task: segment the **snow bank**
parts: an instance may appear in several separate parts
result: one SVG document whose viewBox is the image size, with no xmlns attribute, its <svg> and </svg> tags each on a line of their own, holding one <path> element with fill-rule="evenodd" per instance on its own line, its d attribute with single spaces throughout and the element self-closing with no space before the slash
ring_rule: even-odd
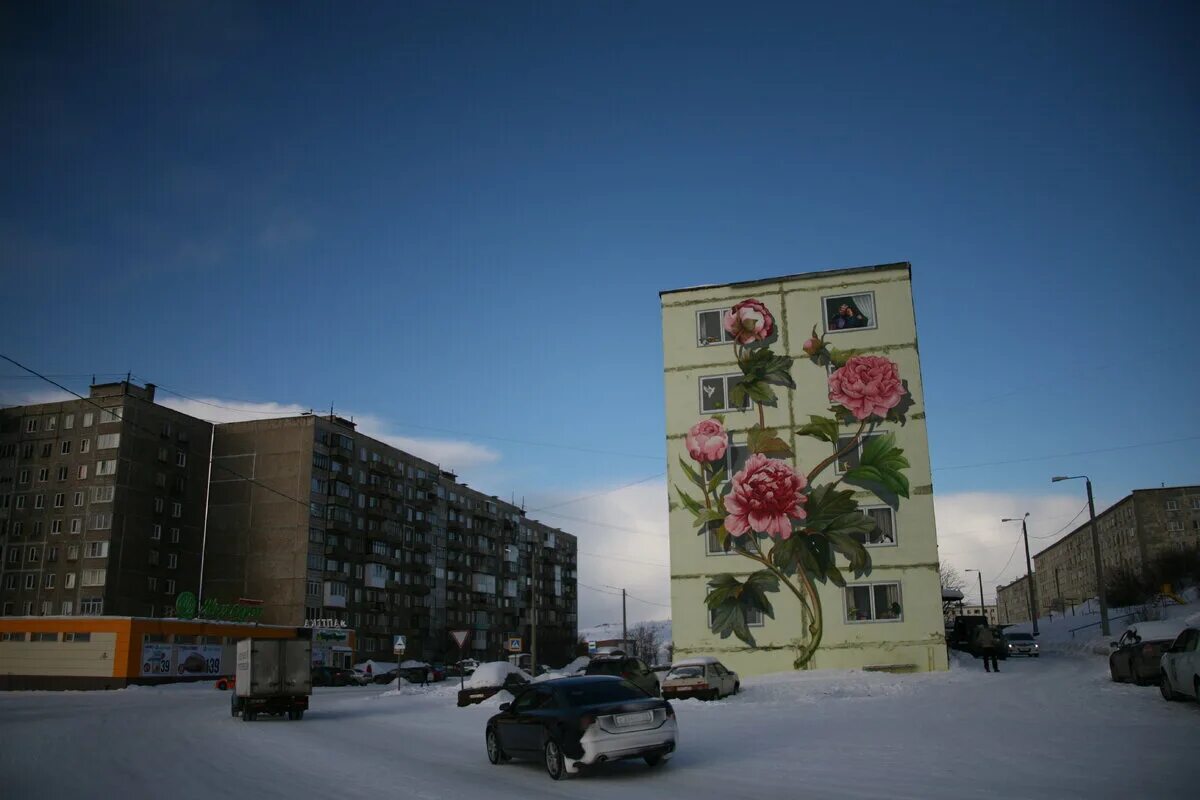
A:
<svg viewBox="0 0 1200 800">
<path fill-rule="evenodd" d="M 583 672 L 591 660 L 589 657 L 583 656 L 575 659 L 560 669 L 554 670 L 550 670 L 533 678 L 533 682 L 538 682 L 583 674 Z"/>
<path fill-rule="evenodd" d="M 489 662 L 479 666 L 470 677 L 465 680 L 464 688 L 470 689 L 502 686 L 514 675 L 523 682 L 532 682 L 532 678 L 529 674 L 508 662 Z"/>
</svg>

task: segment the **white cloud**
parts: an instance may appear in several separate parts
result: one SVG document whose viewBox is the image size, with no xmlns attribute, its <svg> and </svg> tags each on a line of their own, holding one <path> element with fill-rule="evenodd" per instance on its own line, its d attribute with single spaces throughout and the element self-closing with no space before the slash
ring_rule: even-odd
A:
<svg viewBox="0 0 1200 800">
<path fill-rule="evenodd" d="M 74 395 L 58 389 L 34 390 L 20 390 L 0 389 L 0 405 L 5 406 L 33 405 L 44 403 L 61 402 L 76 399 Z"/>
<path fill-rule="evenodd" d="M 1070 524 L 1087 501 L 1079 494 L 1033 495 L 986 492 L 966 492 L 935 496 L 940 558 L 955 567 L 967 582 L 965 593 L 968 602 L 978 599 L 978 577 L 965 569 L 980 569 L 983 573 L 985 599 L 993 603 L 997 584 L 1006 584 L 1026 573 L 1026 565 L 1020 523 L 1002 523 L 1002 518 L 1019 518 L 1027 512 L 1031 515 L 1027 522 L 1031 557 L 1086 521 L 1086 511 Z"/>
<path fill-rule="evenodd" d="M 542 495 L 527 501 L 530 517 L 576 535 L 579 541 L 579 582 L 595 589 L 579 587 L 579 626 L 583 628 L 621 621 L 621 596 L 610 587 L 623 588 L 636 599 L 627 599 L 627 620 L 630 625 L 638 621 L 670 618 L 670 596 L 667 497 L 665 479 L 659 479 L 613 490 L 611 486 L 580 487 L 573 492 Z M 577 502 L 555 505 L 577 497 L 586 498 Z"/>
</svg>

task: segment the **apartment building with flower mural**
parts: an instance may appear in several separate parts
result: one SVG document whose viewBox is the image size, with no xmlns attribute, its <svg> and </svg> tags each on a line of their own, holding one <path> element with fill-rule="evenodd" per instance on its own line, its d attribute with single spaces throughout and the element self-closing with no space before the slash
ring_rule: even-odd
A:
<svg viewBox="0 0 1200 800">
<path fill-rule="evenodd" d="M 909 264 L 897 263 L 662 292 L 674 656 L 715 655 L 743 676 L 797 669 L 846 668 L 928 671 L 947 668 L 932 487 Z"/>
</svg>

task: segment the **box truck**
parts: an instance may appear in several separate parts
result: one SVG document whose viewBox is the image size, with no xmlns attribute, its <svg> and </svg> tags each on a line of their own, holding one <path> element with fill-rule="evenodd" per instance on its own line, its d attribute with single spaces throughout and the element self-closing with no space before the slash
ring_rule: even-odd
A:
<svg viewBox="0 0 1200 800">
<path fill-rule="evenodd" d="M 241 715 L 242 721 L 254 721 L 259 714 L 286 715 L 292 720 L 300 720 L 307 709 L 312 691 L 311 640 L 265 639 L 242 639 L 237 643 L 235 691 L 231 695 L 233 717 Z"/>
</svg>

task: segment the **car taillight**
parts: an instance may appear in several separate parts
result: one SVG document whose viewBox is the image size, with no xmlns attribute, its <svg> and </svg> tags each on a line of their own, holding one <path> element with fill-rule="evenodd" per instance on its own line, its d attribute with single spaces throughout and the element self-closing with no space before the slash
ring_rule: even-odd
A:
<svg viewBox="0 0 1200 800">
<path fill-rule="evenodd" d="M 710 688 L 708 683 L 704 682 L 701 682 L 694 685 L 694 688 L 701 689 L 706 689 Z"/>
<path fill-rule="evenodd" d="M 580 718 L 580 730 L 585 731 L 592 725 L 595 723 L 596 719 L 593 715 L 585 715 Z"/>
</svg>

